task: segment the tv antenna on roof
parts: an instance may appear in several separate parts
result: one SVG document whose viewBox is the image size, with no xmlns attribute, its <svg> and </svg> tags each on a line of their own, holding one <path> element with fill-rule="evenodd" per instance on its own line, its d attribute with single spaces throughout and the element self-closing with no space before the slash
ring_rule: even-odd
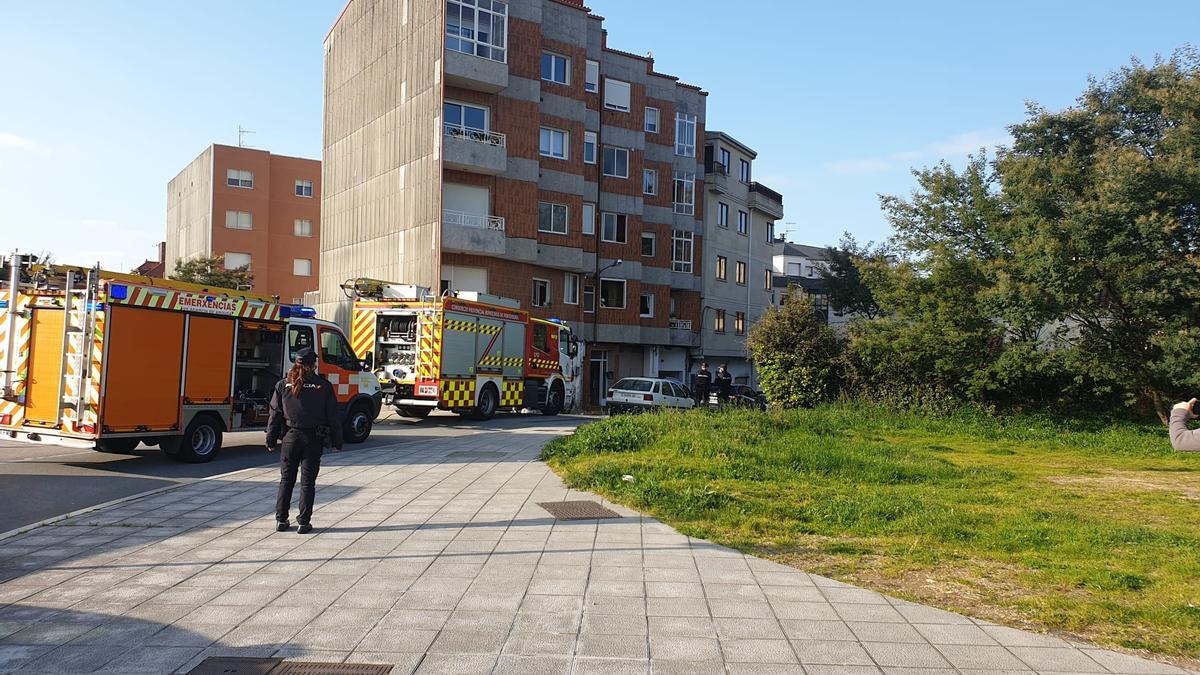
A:
<svg viewBox="0 0 1200 675">
<path fill-rule="evenodd" d="M 245 129 L 239 125 L 238 130 L 238 147 L 250 147 L 245 142 L 243 137 L 247 134 L 253 134 L 256 132 L 249 130 Z"/>
</svg>

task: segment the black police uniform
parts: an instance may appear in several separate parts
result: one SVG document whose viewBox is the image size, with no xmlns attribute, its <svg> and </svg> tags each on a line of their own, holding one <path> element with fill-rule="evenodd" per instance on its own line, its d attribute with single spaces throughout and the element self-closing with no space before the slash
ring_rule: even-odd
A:
<svg viewBox="0 0 1200 675">
<path fill-rule="evenodd" d="M 708 405 L 712 382 L 712 376 L 711 371 L 704 369 L 700 369 L 694 377 L 694 392 L 696 405 L 701 406 L 706 406 Z"/>
<path fill-rule="evenodd" d="M 719 398 L 721 404 L 727 403 L 732 387 L 732 375 L 726 370 L 719 370 L 716 375 L 714 380 L 716 385 Z"/>
<path fill-rule="evenodd" d="M 281 460 L 281 479 L 277 494 L 276 517 L 281 529 L 286 529 L 291 498 L 298 471 L 300 475 L 300 486 L 298 522 L 302 529 L 309 530 L 315 495 L 315 484 L 324 447 L 328 446 L 341 450 L 343 443 L 341 426 L 338 421 L 337 399 L 332 385 L 323 377 L 316 375 L 303 382 L 299 392 L 295 392 L 286 380 L 281 380 L 276 387 L 271 401 L 266 444 L 271 449 L 282 438 Z M 311 349 L 302 349 L 296 356 L 296 361 L 315 363 L 315 355 Z"/>
</svg>

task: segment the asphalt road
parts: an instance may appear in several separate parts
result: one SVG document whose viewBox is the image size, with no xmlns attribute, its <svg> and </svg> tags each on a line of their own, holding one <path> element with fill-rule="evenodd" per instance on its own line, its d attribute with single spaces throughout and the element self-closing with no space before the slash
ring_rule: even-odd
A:
<svg viewBox="0 0 1200 675">
<path fill-rule="evenodd" d="M 173 461 L 156 448 L 140 447 L 131 454 L 111 454 L 53 446 L 0 441 L 0 533 L 63 514 L 154 489 L 277 462 L 279 455 L 267 452 L 263 444 L 264 432 L 240 432 L 225 435 L 223 448 L 212 462 L 201 464 L 190 464 Z M 497 430 L 556 425 L 554 419 L 533 415 L 501 415 L 487 422 L 468 421 L 450 413 L 436 413 L 425 420 L 413 421 L 390 418 L 379 420 L 366 444 L 347 446 L 346 452 L 400 442 L 435 442 L 440 438 Z"/>
</svg>

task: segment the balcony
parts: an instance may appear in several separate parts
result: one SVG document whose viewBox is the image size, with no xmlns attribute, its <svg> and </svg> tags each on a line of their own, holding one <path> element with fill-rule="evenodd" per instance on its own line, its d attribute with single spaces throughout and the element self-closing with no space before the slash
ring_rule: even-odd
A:
<svg viewBox="0 0 1200 675">
<path fill-rule="evenodd" d="M 508 67 L 506 62 L 463 52 L 447 47 L 444 51 L 444 73 L 446 83 L 456 87 L 493 94 L 505 89 L 508 85 L 509 79 Z"/>
<path fill-rule="evenodd" d="M 671 318 L 669 321 L 669 328 L 673 330 L 678 330 L 689 331 L 693 330 L 693 322 L 689 319 L 683 319 Z"/>
<path fill-rule="evenodd" d="M 463 212 L 446 208 L 443 212 L 442 225 L 442 249 L 446 251 L 481 255 L 504 256 L 506 252 L 505 220 L 501 217 Z"/>
<path fill-rule="evenodd" d="M 498 175 L 507 169 L 506 135 L 454 124 L 444 124 L 443 162 L 447 168 L 488 175 Z"/>
<path fill-rule="evenodd" d="M 716 161 L 712 161 L 706 165 L 705 170 L 706 173 L 705 178 L 706 184 L 710 190 L 720 194 L 726 194 L 730 192 L 730 180 L 728 167 L 721 163 Z"/>
<path fill-rule="evenodd" d="M 783 219 L 783 199 L 781 194 L 757 182 L 751 182 L 749 185 L 750 191 L 748 205 L 751 209 L 756 209 L 776 219 Z"/>
</svg>

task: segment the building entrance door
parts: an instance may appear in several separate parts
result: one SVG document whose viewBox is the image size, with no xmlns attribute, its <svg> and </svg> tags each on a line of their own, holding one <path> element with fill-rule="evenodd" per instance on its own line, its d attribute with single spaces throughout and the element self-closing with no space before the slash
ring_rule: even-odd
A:
<svg viewBox="0 0 1200 675">
<path fill-rule="evenodd" d="M 606 396 L 608 383 L 607 379 L 608 363 L 608 352 L 604 350 L 592 350 L 590 359 L 589 384 L 590 400 L 600 407 L 604 407 L 607 403 Z"/>
</svg>

